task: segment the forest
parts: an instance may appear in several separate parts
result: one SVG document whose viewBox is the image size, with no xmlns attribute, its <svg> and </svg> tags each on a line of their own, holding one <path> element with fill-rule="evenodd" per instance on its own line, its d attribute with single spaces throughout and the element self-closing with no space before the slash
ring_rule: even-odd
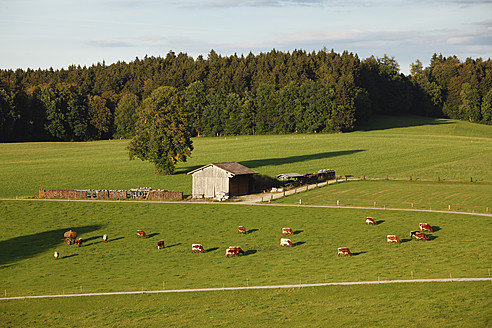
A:
<svg viewBox="0 0 492 328">
<path fill-rule="evenodd" d="M 418 60 L 412 64 L 409 77 L 399 72 L 399 64 L 392 56 L 361 58 L 347 51 L 340 54 L 324 49 L 317 52 L 298 50 L 291 52 L 273 51 L 257 54 L 222 56 L 211 50 L 206 59 L 202 55 L 195 59 L 185 53 L 176 54 L 171 51 L 164 57 L 147 57 L 129 62 L 119 62 L 109 65 L 104 62 L 89 67 L 71 66 L 65 69 L 0 70 L 0 142 L 37 141 L 81 141 L 114 138 L 129 138 L 135 136 L 135 126 L 142 102 L 161 86 L 174 88 L 186 116 L 189 132 L 194 136 L 303 133 L 323 133 L 352 131 L 373 115 L 417 115 L 451 118 L 492 125 L 492 60 L 467 58 L 463 63 L 456 56 L 446 57 L 434 53 L 427 68 Z"/>
</svg>

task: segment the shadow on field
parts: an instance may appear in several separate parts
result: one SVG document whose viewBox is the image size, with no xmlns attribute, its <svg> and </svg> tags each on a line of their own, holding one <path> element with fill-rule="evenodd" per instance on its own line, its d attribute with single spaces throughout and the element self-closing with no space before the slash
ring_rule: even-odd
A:
<svg viewBox="0 0 492 328">
<path fill-rule="evenodd" d="M 114 239 L 109 239 L 109 237 L 107 242 L 111 242 L 119 240 L 126 238 L 122 236 L 123 237 L 119 237 Z"/>
<path fill-rule="evenodd" d="M 72 254 L 70 255 L 65 256 L 59 258 L 61 259 L 65 259 L 70 258 L 76 256 L 78 256 L 78 254 Z"/>
<path fill-rule="evenodd" d="M 379 221 L 375 221 L 376 225 L 377 225 L 381 224 L 385 222 L 385 220 L 377 220 Z"/>
<path fill-rule="evenodd" d="M 430 241 L 434 240 L 438 238 L 438 236 L 429 235 L 428 238 L 429 242 Z"/>
<path fill-rule="evenodd" d="M 293 231 L 294 235 L 297 235 L 303 232 L 303 230 L 295 230 L 297 231 Z"/>
<path fill-rule="evenodd" d="M 348 155 L 356 153 L 366 151 L 359 148 L 359 150 L 352 150 L 340 151 L 326 152 L 314 154 L 301 155 L 279 158 L 275 158 L 255 160 L 243 161 L 239 163 L 243 165 L 250 168 L 254 168 L 266 166 L 275 166 L 313 160 L 326 159 L 339 156 Z"/>
<path fill-rule="evenodd" d="M 248 250 L 244 252 L 244 256 L 252 255 L 253 254 L 257 253 L 257 250 Z"/>
<path fill-rule="evenodd" d="M 431 226 L 433 231 L 433 232 L 437 232 L 438 231 L 442 229 L 438 226 Z"/>
<path fill-rule="evenodd" d="M 98 241 L 87 244 L 86 245 L 82 244 L 83 248 L 85 245 L 85 247 L 93 245 L 104 242 L 101 240 L 102 241 Z"/>
<path fill-rule="evenodd" d="M 257 228 L 253 229 L 247 230 L 247 234 L 249 234 L 257 231 L 260 229 L 255 229 Z"/>
<path fill-rule="evenodd" d="M 361 251 L 363 252 L 356 252 L 352 253 L 352 256 L 357 256 L 361 254 L 368 253 L 365 251 Z"/>
<path fill-rule="evenodd" d="M 291 245 L 295 246 L 293 247 L 298 246 L 305 244 L 307 242 L 299 241 L 301 242 L 296 242 Z"/>
<path fill-rule="evenodd" d="M 206 249 L 205 252 L 208 253 L 206 252 L 210 252 L 220 249 L 217 247 L 212 247 L 214 248 Z"/>
<path fill-rule="evenodd" d="M 161 233 L 152 233 L 150 234 L 146 237 L 151 238 L 160 234 Z"/>
<path fill-rule="evenodd" d="M 36 233 L 28 234 L 2 241 L 0 241 L 0 265 L 6 264 L 33 257 L 41 253 L 62 243 L 63 239 L 64 233 L 70 229 L 76 232 L 80 235 L 101 229 L 102 225 L 89 225 L 91 226 L 69 227 Z"/>
<path fill-rule="evenodd" d="M 84 237 L 84 242 L 87 242 L 92 240 L 99 239 L 99 238 L 102 239 L 102 235 L 100 236 L 95 236 L 85 239 Z"/>
<path fill-rule="evenodd" d="M 408 127 L 428 125 L 437 125 L 450 124 L 447 122 L 439 121 L 434 118 L 414 116 L 379 116 L 373 116 L 369 121 L 362 124 L 355 130 L 364 131 L 383 130 L 395 128 Z"/>
<path fill-rule="evenodd" d="M 177 246 L 183 244 L 181 243 L 177 243 L 172 245 L 166 246 L 163 248 L 169 248 Z"/>
<path fill-rule="evenodd" d="M 399 241 L 402 243 L 410 242 L 412 239 L 411 238 L 407 239 L 403 239 L 403 238 Z"/>
</svg>

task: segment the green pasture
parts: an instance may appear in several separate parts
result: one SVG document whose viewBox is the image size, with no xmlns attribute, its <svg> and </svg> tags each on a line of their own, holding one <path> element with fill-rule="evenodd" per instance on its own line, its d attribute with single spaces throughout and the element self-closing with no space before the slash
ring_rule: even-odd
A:
<svg viewBox="0 0 492 328">
<path fill-rule="evenodd" d="M 9 296 L 88 292 L 150 290 L 165 289 L 308 283 L 399 279 L 416 278 L 477 277 L 487 276 L 492 263 L 490 254 L 492 226 L 490 218 L 465 215 L 369 210 L 361 210 L 198 203 L 192 204 L 56 202 L 50 201 L 13 201 L 0 201 L 0 291 L 6 290 Z M 436 231 L 430 235 L 430 241 L 410 241 L 409 232 L 417 229 L 420 222 L 430 223 Z M 85 241 L 83 247 L 63 244 L 63 232 L 73 228 Z M 279 247 L 282 227 L 291 227 L 297 233 L 290 238 L 296 247 Z M 247 255 L 235 258 L 225 258 L 225 248 L 238 245 L 242 247 Z M 354 257 L 337 257 L 337 247 L 349 247 Z M 397 234 L 403 244 L 386 244 L 387 234 Z M 201 243 L 207 251 L 203 254 L 191 252 L 191 243 Z M 378 225 L 368 227 L 365 223 L 365 216 L 373 216 Z M 147 239 L 136 238 L 137 229 L 143 229 L 151 237 Z M 246 235 L 237 234 L 238 225 L 243 225 L 250 232 Z M 156 242 L 164 239 L 166 247 L 158 251 Z M 101 236 L 108 233 L 110 241 L 103 244 Z M 52 254 L 56 249 L 62 258 L 55 261 Z"/>
<path fill-rule="evenodd" d="M 191 193 L 191 177 L 185 173 L 208 163 L 237 161 L 263 174 L 273 176 L 282 173 L 306 173 L 328 168 L 335 169 L 339 175 L 372 177 L 409 178 L 448 181 L 452 180 L 468 182 L 472 179 L 479 182 L 492 182 L 492 127 L 454 120 L 413 117 L 395 118 L 382 117 L 372 121 L 359 131 L 340 134 L 325 134 L 219 137 L 194 139 L 194 150 L 188 162 L 178 164 L 176 174 L 169 176 L 156 176 L 152 164 L 138 160 L 129 161 L 126 149 L 127 140 L 84 142 L 0 144 L 0 197 L 27 197 L 36 195 L 40 189 L 125 189 L 144 186 L 153 188 L 183 191 L 187 195 Z"/>
<path fill-rule="evenodd" d="M 492 287 L 489 282 L 478 282 L 454 283 L 426 283 L 359 286 L 338 286 L 268 290 L 226 291 L 189 293 L 106 296 L 48 299 L 0 301 L 0 315 L 3 327 L 63 327 L 76 325 L 82 327 L 262 327 L 469 327 L 490 327 L 492 323 L 491 291 Z"/>
<path fill-rule="evenodd" d="M 492 212 L 492 184 L 488 183 L 429 182 L 423 181 L 383 181 L 353 181 L 334 184 L 281 198 L 274 202 L 282 204 L 299 204 L 299 200 L 303 205 L 337 205 L 337 200 L 341 206 L 352 206 L 373 207 L 375 202 L 377 208 L 394 208 L 436 210 L 447 210 L 485 213 L 488 209 Z"/>
</svg>

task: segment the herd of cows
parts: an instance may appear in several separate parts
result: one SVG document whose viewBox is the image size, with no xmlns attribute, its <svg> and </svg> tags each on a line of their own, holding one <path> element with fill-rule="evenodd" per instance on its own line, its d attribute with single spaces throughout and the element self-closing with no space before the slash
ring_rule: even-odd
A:
<svg viewBox="0 0 492 328">
<path fill-rule="evenodd" d="M 423 231 L 435 232 L 434 231 L 431 225 L 427 223 L 419 223 L 419 230 L 413 231 L 410 232 L 410 238 L 417 240 L 429 240 L 428 236 Z M 82 238 L 76 239 L 77 233 L 71 230 L 64 233 L 65 241 L 68 245 L 77 243 L 80 248 L 83 242 Z M 245 253 L 240 246 L 231 246 L 226 249 L 226 257 L 244 255 Z M 342 256 L 347 255 L 352 256 L 351 251 L 346 247 L 338 247 L 338 256 Z M 294 247 L 294 245 L 290 239 L 286 238 L 280 238 L 280 246 Z M 400 244 L 401 242 L 398 236 L 394 235 L 387 235 L 387 243 L 396 243 Z M 205 253 L 204 247 L 200 244 L 192 244 L 192 252 L 198 252 Z M 294 231 L 290 228 L 282 228 L 282 235 L 295 235 Z M 367 225 L 377 225 L 376 221 L 371 217 L 367 217 L 365 221 Z M 137 230 L 137 237 L 148 238 L 147 234 L 142 230 Z M 243 234 L 247 234 L 247 229 L 243 226 L 239 226 L 237 232 Z M 164 248 L 164 240 L 160 240 L 156 243 L 158 249 Z M 56 250 L 53 255 L 56 261 L 60 255 Z M 104 242 L 108 242 L 108 235 L 104 234 L 102 238 Z"/>
</svg>

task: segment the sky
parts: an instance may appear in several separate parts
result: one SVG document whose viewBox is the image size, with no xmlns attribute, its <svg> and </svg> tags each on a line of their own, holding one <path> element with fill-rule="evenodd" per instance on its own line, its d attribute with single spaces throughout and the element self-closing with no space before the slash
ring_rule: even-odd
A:
<svg viewBox="0 0 492 328">
<path fill-rule="evenodd" d="M 386 55 L 396 58 L 402 73 L 409 74 L 410 64 L 420 60 L 427 67 L 434 53 L 450 56 L 455 55 L 462 60 L 470 57 L 487 59 L 492 56 L 492 0 L 242 0 L 0 0 L 0 69 L 31 69 L 66 68 L 72 65 L 88 66 L 104 62 L 108 65 L 118 61 L 129 62 L 146 56 L 165 57 L 169 51 L 186 53 L 195 58 L 200 55 L 206 58 L 212 49 L 222 56 L 257 54 L 275 49 L 286 52 L 301 49 L 310 52 L 325 49 L 341 53 L 346 50 L 357 55 L 362 59 L 372 56 L 380 58 Z"/>
</svg>

